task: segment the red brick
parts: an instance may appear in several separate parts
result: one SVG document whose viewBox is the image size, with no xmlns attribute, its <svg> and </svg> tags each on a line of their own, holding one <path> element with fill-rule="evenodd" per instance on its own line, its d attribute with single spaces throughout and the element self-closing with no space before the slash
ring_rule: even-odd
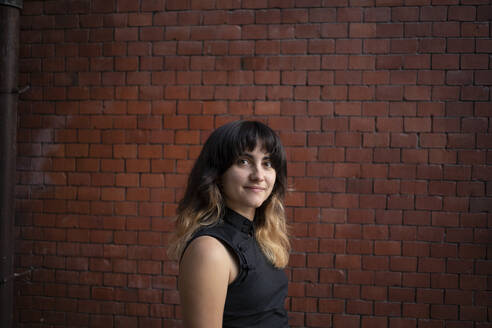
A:
<svg viewBox="0 0 492 328">
<path fill-rule="evenodd" d="M 420 165 L 417 169 L 417 176 L 420 178 L 437 179 L 441 179 L 443 175 L 442 172 L 442 167 L 435 165 Z M 427 190 L 427 183 L 419 182 L 404 182 L 401 186 L 401 191 L 404 192 L 419 194 L 425 194 Z M 431 189 L 437 190 L 435 188 L 440 186 L 431 182 L 429 190 L 432 195 L 435 192 Z M 448 190 L 453 194 L 452 190 Z M 438 192 L 435 194 L 439 194 Z"/>
<path fill-rule="evenodd" d="M 365 301 L 359 300 L 360 301 L 355 300 L 357 301 L 348 301 L 347 304 L 347 312 L 351 314 L 372 314 L 372 302 Z"/>
<path fill-rule="evenodd" d="M 431 317 L 437 319 L 457 320 L 458 318 L 458 308 L 457 306 L 447 305 L 437 305 L 437 304 L 431 306 Z"/>
<path fill-rule="evenodd" d="M 369 254 L 373 247 L 373 243 L 372 241 L 364 240 L 351 240 L 347 242 L 347 253 L 350 254 Z M 368 262 L 379 262 L 376 260 L 374 261 L 370 260 L 368 261 L 366 257 L 363 257 L 362 266 L 365 270 L 367 268 L 368 264 Z M 383 264 L 379 263 L 372 267 L 373 270 L 376 266 L 379 267 Z"/>
<path fill-rule="evenodd" d="M 443 291 L 438 290 L 426 289 L 417 289 L 417 302 L 428 303 L 433 304 L 442 304 L 442 303 L 444 299 L 444 295 Z"/>
<path fill-rule="evenodd" d="M 380 36 L 381 37 L 402 37 L 403 35 L 403 27 L 404 25 L 400 23 L 390 23 L 388 24 L 377 24 L 376 27 L 376 35 Z"/>
<path fill-rule="evenodd" d="M 372 54 L 379 54 L 388 53 L 389 51 L 389 40 L 385 40 L 383 39 L 381 40 L 377 39 L 365 39 L 363 44 L 364 46 L 365 53 Z M 371 72 L 374 73 L 378 73 L 383 74 L 386 72 Z"/>
<path fill-rule="evenodd" d="M 477 149 L 490 149 L 488 104 L 490 79 L 488 68 L 490 7 L 480 0 L 466 0 L 459 6 L 455 0 L 421 1 L 388 0 L 370 4 L 362 0 L 353 1 L 351 9 L 341 0 L 324 7 L 319 0 L 169 1 L 144 0 L 139 4 L 124 0 L 91 8 L 85 3 L 26 3 L 23 10 L 20 51 L 20 85 L 32 85 L 19 101 L 18 156 L 16 189 L 19 272 L 31 264 L 48 268 L 33 273 L 34 284 L 23 287 L 17 300 L 21 323 L 39 322 L 41 316 L 50 325 L 175 326 L 181 315 L 176 287 L 177 263 L 169 260 L 161 248 L 166 246 L 174 226 L 172 220 L 190 169 L 212 128 L 233 120 L 256 116 L 279 132 L 288 152 L 289 183 L 294 189 L 286 198 L 287 217 L 291 220 L 294 251 L 287 271 L 292 288 L 287 301 L 291 326 L 424 327 L 482 327 L 486 321 L 487 275 L 492 271 L 487 262 L 489 187 L 488 153 Z M 87 300 L 91 297 L 115 299 L 102 302 Z"/>
<path fill-rule="evenodd" d="M 468 23 L 466 22 L 462 24 L 461 29 L 461 34 L 462 36 L 471 37 L 478 37 L 483 35 L 487 32 L 486 25 L 480 22 L 478 22 Z"/>
<path fill-rule="evenodd" d="M 347 269 L 352 270 L 361 268 L 361 260 L 360 256 L 354 255 L 337 255 L 335 258 L 335 267 L 341 269 Z"/>
<path fill-rule="evenodd" d="M 375 305 L 375 314 L 378 315 L 396 316 L 400 316 L 401 314 L 401 305 L 400 303 L 390 302 L 376 302 Z"/>
<path fill-rule="evenodd" d="M 337 314 L 333 315 L 333 327 L 335 328 L 339 328 L 343 327 L 352 328 L 359 327 L 360 323 L 360 319 L 359 316 L 353 315 L 355 316 L 343 315 L 342 315 Z"/>
</svg>

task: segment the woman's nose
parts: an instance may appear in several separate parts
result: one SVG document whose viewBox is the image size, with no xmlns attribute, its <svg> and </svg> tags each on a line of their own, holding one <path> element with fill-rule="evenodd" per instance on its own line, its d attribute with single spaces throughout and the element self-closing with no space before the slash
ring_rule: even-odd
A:
<svg viewBox="0 0 492 328">
<path fill-rule="evenodd" d="M 250 177 L 254 180 L 263 180 L 264 176 L 264 171 L 262 166 L 261 163 L 252 166 L 252 171 Z"/>
</svg>

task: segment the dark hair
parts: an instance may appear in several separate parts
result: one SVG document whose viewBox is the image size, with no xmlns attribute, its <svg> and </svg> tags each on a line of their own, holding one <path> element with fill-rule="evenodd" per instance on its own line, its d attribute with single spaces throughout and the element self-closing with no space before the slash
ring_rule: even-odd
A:
<svg viewBox="0 0 492 328">
<path fill-rule="evenodd" d="M 279 138 L 271 128 L 259 121 L 235 121 L 217 128 L 209 137 L 205 143 L 199 156 L 190 173 L 185 193 L 178 207 L 178 212 L 190 207 L 197 211 L 211 206 L 216 200 L 214 196 L 219 189 L 219 180 L 222 175 L 244 151 L 252 151 L 259 144 L 269 155 L 276 173 L 276 180 L 271 194 L 262 207 L 267 205 L 272 195 L 283 197 L 285 193 L 287 181 L 287 168 L 285 151 Z"/>
</svg>

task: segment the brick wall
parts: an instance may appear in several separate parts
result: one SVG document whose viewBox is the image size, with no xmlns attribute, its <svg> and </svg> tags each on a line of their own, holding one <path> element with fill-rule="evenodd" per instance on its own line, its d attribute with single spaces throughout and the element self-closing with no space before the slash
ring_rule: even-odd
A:
<svg viewBox="0 0 492 328">
<path fill-rule="evenodd" d="M 288 217 L 292 228 L 293 251 L 287 272 L 290 280 L 288 306 L 291 327 L 382 328 L 492 328 L 491 165 L 492 6 L 488 0 L 118 0 L 99 1 L 73 0 L 69 1 L 25 1 L 21 20 L 20 85 L 31 85 L 19 103 L 16 211 L 16 271 L 29 273 L 17 278 L 15 303 L 17 327 L 179 327 L 180 310 L 176 284 L 177 264 L 166 257 L 165 251 L 177 202 L 182 194 L 187 173 L 211 130 L 230 120 L 243 118 L 263 120 L 279 133 L 288 151 L 290 192 L 286 200 Z"/>
</svg>

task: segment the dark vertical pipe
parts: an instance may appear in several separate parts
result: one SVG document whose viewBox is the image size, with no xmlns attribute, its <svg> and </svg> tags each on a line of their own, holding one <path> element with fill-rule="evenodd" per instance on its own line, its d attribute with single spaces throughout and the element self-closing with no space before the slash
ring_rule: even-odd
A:
<svg viewBox="0 0 492 328">
<path fill-rule="evenodd" d="M 8 328 L 13 327 L 13 281 L 14 273 L 13 269 L 14 247 L 14 201 L 16 151 L 16 145 L 18 84 L 19 26 L 20 9 L 18 1 L 4 0 L 0 2 L 0 211 L 0 290 L 0 317 L 2 327 Z"/>
</svg>

